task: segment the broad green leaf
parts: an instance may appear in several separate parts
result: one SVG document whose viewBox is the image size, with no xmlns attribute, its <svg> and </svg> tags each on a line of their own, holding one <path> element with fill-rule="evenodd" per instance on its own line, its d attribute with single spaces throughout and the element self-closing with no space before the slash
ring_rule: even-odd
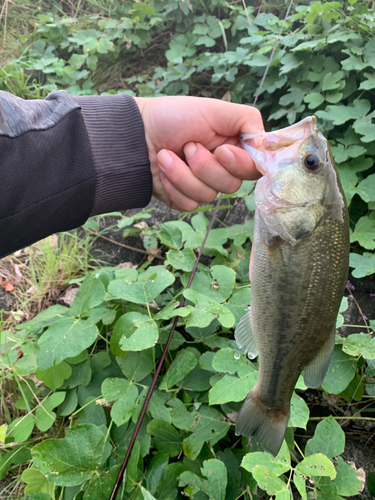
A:
<svg viewBox="0 0 375 500">
<path fill-rule="evenodd" d="M 304 476 L 327 476 L 333 479 L 336 477 L 336 471 L 332 463 L 326 456 L 321 453 L 316 453 L 318 454 L 311 455 L 303 459 L 296 467 L 297 472 Z"/>
<path fill-rule="evenodd" d="M 288 426 L 293 427 L 297 427 L 306 429 L 306 426 L 309 419 L 309 413 L 310 415 L 309 409 L 305 401 L 294 392 L 292 396 L 291 403 L 291 412 L 289 421 Z"/>
<path fill-rule="evenodd" d="M 322 478 L 319 482 L 319 488 L 321 491 L 323 496 L 332 493 L 345 496 L 353 496 L 358 494 L 362 491 L 364 477 L 362 476 L 360 472 L 351 467 L 348 463 L 344 462 L 343 457 L 338 457 L 335 469 L 337 474 L 336 478 L 333 482 L 328 478 Z"/>
<path fill-rule="evenodd" d="M 235 351 L 229 348 L 225 348 L 219 350 L 214 356 L 212 362 L 212 369 L 222 373 L 235 374 L 237 373 L 240 377 L 242 377 L 250 373 L 255 371 L 255 367 L 249 360 L 246 356 L 240 355 Z"/>
<path fill-rule="evenodd" d="M 173 221 L 162 223 L 160 232 L 158 235 L 162 242 L 168 246 L 173 249 L 177 249 L 178 250 L 182 248 L 183 239 L 182 236 L 182 229 Z M 189 229 L 191 232 L 191 228 L 189 225 Z"/>
<path fill-rule="evenodd" d="M 52 426 L 54 422 L 56 417 L 56 413 L 52 411 L 52 410 L 64 401 L 66 394 L 65 392 L 56 392 L 50 396 L 40 404 L 36 410 L 35 415 L 35 423 L 38 428 L 41 432 L 45 432 Z"/>
<path fill-rule="evenodd" d="M 273 473 L 279 476 L 284 473 L 290 470 L 291 466 L 289 449 L 284 439 L 281 449 L 277 456 L 273 457 L 270 453 L 264 452 L 253 452 L 246 454 L 242 460 L 241 465 L 243 467 L 251 473 L 255 466 L 261 465 L 265 467 Z"/>
<path fill-rule="evenodd" d="M 355 268 L 352 272 L 353 277 L 357 278 L 361 278 L 375 273 L 375 254 L 366 252 L 364 252 L 363 255 L 356 253 L 350 253 L 350 259 L 349 263 L 350 267 Z"/>
<path fill-rule="evenodd" d="M 7 430 L 7 436 L 6 441 L 7 443 L 12 442 L 16 442 L 21 443 L 27 441 L 27 440 L 31 434 L 34 427 L 34 414 L 29 414 L 24 416 L 17 418 L 10 423 Z"/>
<path fill-rule="evenodd" d="M 288 487 L 278 476 L 263 465 L 258 465 L 252 469 L 252 473 L 260 488 L 264 490 L 269 494 L 274 495 L 284 491 L 288 491 Z"/>
<path fill-rule="evenodd" d="M 162 266 L 155 266 L 150 268 L 145 272 L 138 276 L 138 281 L 123 280 L 117 279 L 111 282 L 108 288 L 108 292 L 112 294 L 115 298 L 119 298 L 138 304 L 144 304 L 152 302 L 156 297 L 175 281 L 174 275 L 168 271 Z"/>
<path fill-rule="evenodd" d="M 149 403 L 148 409 L 153 419 L 157 420 L 161 420 L 166 422 L 171 423 L 171 414 L 169 408 L 165 407 L 165 403 L 170 397 L 168 393 L 157 390 L 155 390 L 152 395 L 151 399 Z"/>
<path fill-rule="evenodd" d="M 69 415 L 74 412 L 78 404 L 77 388 L 66 391 L 66 396 L 62 404 L 60 404 L 57 413 L 58 416 L 65 416 Z"/>
<path fill-rule="evenodd" d="M 38 343 L 40 348 L 38 355 L 38 366 L 39 370 L 44 370 L 58 364 L 66 358 L 76 356 L 94 343 L 97 337 L 98 333 L 97 327 L 93 325 L 89 326 L 82 320 L 75 320 L 71 318 L 65 318 L 58 321 L 49 327 L 39 339 Z"/>
<path fill-rule="evenodd" d="M 163 379 L 161 383 L 161 388 L 169 389 L 179 382 L 192 370 L 193 370 L 197 363 L 197 358 L 192 352 L 185 350 L 179 352 L 177 356 L 172 363 Z"/>
<path fill-rule="evenodd" d="M 99 279 L 92 276 L 88 275 L 83 281 L 77 293 L 71 306 L 69 314 L 72 316 L 81 316 L 87 311 L 99 305 L 104 301 L 105 295 L 105 289 L 102 283 Z"/>
<path fill-rule="evenodd" d="M 117 478 L 120 466 L 115 464 L 109 471 L 104 471 L 102 470 L 94 475 L 89 482 L 88 486 L 83 495 L 83 500 L 89 499 L 92 500 L 101 500 L 109 498 L 110 496 Z M 78 500 L 78 494 L 73 498 Z"/>
<path fill-rule="evenodd" d="M 164 471 L 167 466 L 169 462 L 169 455 L 166 453 L 157 453 L 152 456 L 149 465 L 145 474 L 145 479 L 148 491 L 154 492 L 159 484 L 163 476 Z"/>
<path fill-rule="evenodd" d="M 64 380 L 69 378 L 72 372 L 71 367 L 63 360 L 60 364 L 54 365 L 49 368 L 45 370 L 37 370 L 35 373 L 36 378 L 44 382 L 46 386 L 53 390 L 55 390 L 63 385 Z"/>
<path fill-rule="evenodd" d="M 371 202 L 375 201 L 375 174 L 373 174 L 368 176 L 358 184 L 358 192 L 362 199 L 366 202 Z M 374 125 L 374 129 L 375 131 L 375 127 Z M 374 139 L 372 140 L 375 140 L 375 136 Z"/>
<path fill-rule="evenodd" d="M 50 325 L 60 318 L 64 317 L 69 312 L 69 308 L 61 305 L 54 305 L 37 314 L 33 319 L 21 325 L 18 325 L 17 329 L 25 329 L 36 332 Z"/>
<path fill-rule="evenodd" d="M 153 438 L 154 443 L 157 449 L 162 452 L 168 453 L 172 457 L 177 456 L 180 452 L 182 448 L 182 438 L 179 432 L 170 424 L 166 422 L 159 420 L 152 420 L 147 426 L 147 431 Z"/>
<path fill-rule="evenodd" d="M 327 417 L 323 421 L 319 422 L 315 430 L 314 436 L 307 442 L 305 450 L 306 457 L 317 453 L 322 453 L 329 458 L 332 458 L 340 455 L 344 452 L 345 444 L 345 434 L 341 427 L 336 420 L 331 417 Z"/>
<path fill-rule="evenodd" d="M 305 479 L 302 475 L 295 471 L 293 476 L 294 484 L 296 487 L 302 498 L 302 500 L 307 500 L 306 487 Z"/>
<path fill-rule="evenodd" d="M 111 417 L 115 423 L 119 426 L 127 422 L 131 418 L 138 395 L 138 391 L 135 385 L 131 384 L 126 379 L 118 378 L 106 378 L 102 385 L 102 396 L 108 401 L 115 401 L 111 411 Z"/>
<path fill-rule="evenodd" d="M 16 445 L 11 448 L 11 450 L 6 452 L 0 459 L 0 481 L 4 478 L 11 465 L 19 465 L 24 463 L 31 459 L 31 457 L 29 445 L 23 444 L 25 445 Z"/>
<path fill-rule="evenodd" d="M 86 480 L 90 479 L 97 470 L 104 457 L 105 439 L 105 433 L 103 428 L 95 425 L 86 424 L 78 425 L 66 430 L 65 438 L 59 439 L 48 439 L 36 445 L 32 450 L 32 455 L 35 465 L 46 477 L 49 481 L 54 483 L 59 486 L 73 486 L 82 484 Z"/>
<path fill-rule="evenodd" d="M 233 270 L 225 266 L 216 265 L 211 268 L 211 273 L 213 277 L 217 282 L 218 287 L 217 292 L 222 296 L 224 300 L 228 299 L 232 293 L 235 284 L 235 280 L 236 276 Z"/>
<path fill-rule="evenodd" d="M 195 308 L 192 306 L 179 307 L 180 301 L 172 299 L 155 317 L 154 315 L 154 320 L 160 320 L 158 319 L 166 320 L 170 319 L 176 316 L 180 316 L 184 318 L 190 314 Z"/>
<path fill-rule="evenodd" d="M 47 480 L 40 470 L 30 468 L 32 469 L 27 469 L 22 473 L 21 478 L 22 481 L 27 484 L 27 485 L 24 491 L 26 495 L 33 493 L 46 493 L 50 498 L 54 498 L 55 485 Z"/>
<path fill-rule="evenodd" d="M 154 346 L 158 339 L 158 329 L 157 324 L 146 315 L 136 312 L 131 312 L 123 315 L 119 318 L 114 327 L 110 342 L 112 353 L 120 356 L 124 355 L 124 351 L 140 351 Z"/>
<path fill-rule="evenodd" d="M 87 360 L 82 363 L 76 365 L 72 365 L 72 372 L 69 378 L 65 380 L 62 387 L 65 389 L 68 388 L 73 388 L 79 386 L 87 386 L 90 382 L 92 374 L 90 360 Z"/>
<path fill-rule="evenodd" d="M 132 450 L 131 453 L 126 470 L 126 485 L 125 489 L 128 493 L 131 491 L 137 482 L 138 472 L 137 464 L 139 460 L 140 454 L 140 445 L 139 441 L 136 441 Z"/>
<path fill-rule="evenodd" d="M 205 480 L 193 473 L 188 471 L 184 472 L 180 475 L 180 484 L 182 487 L 188 485 L 189 492 L 192 489 L 193 494 L 203 491 L 210 499 L 217 500 L 226 500 L 227 478 L 227 471 L 224 463 L 217 459 L 211 459 L 203 462 L 203 466 L 200 470 L 201 474 L 207 478 L 207 480 Z"/>
<path fill-rule="evenodd" d="M 127 379 L 133 382 L 138 382 L 142 380 L 151 373 L 154 367 L 152 350 L 149 349 L 138 352 L 130 352 L 126 354 L 122 357 L 117 357 L 116 360 L 122 372 L 123 372 Z"/>
<path fill-rule="evenodd" d="M 209 442 L 212 447 L 215 444 L 226 435 L 230 427 L 229 423 L 223 420 L 223 415 L 213 408 L 204 405 L 203 404 L 195 414 L 195 418 L 193 426 L 191 430 L 193 433 L 183 440 L 183 449 L 186 456 L 191 460 L 195 460 L 200 452 L 205 441 Z"/>
<path fill-rule="evenodd" d="M 367 359 L 375 359 L 375 342 L 373 338 L 372 340 L 371 334 L 360 334 L 353 334 L 348 336 L 344 341 L 342 349 L 347 354 L 356 357 L 360 355 Z"/>
<path fill-rule="evenodd" d="M 375 249 L 375 220 L 366 216 L 360 218 L 355 227 L 354 231 L 350 235 L 350 241 L 353 242 L 358 241 L 359 244 L 364 248 L 371 250 Z"/>
<path fill-rule="evenodd" d="M 356 360 L 344 353 L 340 345 L 336 345 L 333 354 L 327 373 L 323 381 L 322 386 L 327 393 L 334 394 L 339 394 L 347 387 L 355 375 L 357 364 Z"/>
<path fill-rule="evenodd" d="M 184 403 L 180 400 L 176 398 L 177 399 L 171 399 L 168 404 L 171 408 L 171 413 L 170 411 L 171 418 L 173 425 L 179 429 L 184 430 L 191 430 L 195 422 L 195 412 L 188 411 Z"/>
<path fill-rule="evenodd" d="M 166 255 L 169 263 L 176 269 L 180 269 L 187 272 L 192 271 L 196 260 L 196 257 L 192 249 L 186 248 L 182 250 L 169 250 Z"/>
</svg>

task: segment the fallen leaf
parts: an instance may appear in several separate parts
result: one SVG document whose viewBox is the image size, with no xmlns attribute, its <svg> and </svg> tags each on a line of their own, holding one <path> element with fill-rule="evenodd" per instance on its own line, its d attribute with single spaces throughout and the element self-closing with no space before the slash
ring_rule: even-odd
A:
<svg viewBox="0 0 375 500">
<path fill-rule="evenodd" d="M 64 294 L 61 298 L 62 301 L 69 306 L 71 305 L 77 293 L 78 289 L 79 288 L 70 288 L 66 290 Z"/>
<path fill-rule="evenodd" d="M 12 292 L 14 290 L 14 286 L 7 280 L 5 278 L 1 278 L 0 285 L 3 288 L 8 292 Z"/>
</svg>

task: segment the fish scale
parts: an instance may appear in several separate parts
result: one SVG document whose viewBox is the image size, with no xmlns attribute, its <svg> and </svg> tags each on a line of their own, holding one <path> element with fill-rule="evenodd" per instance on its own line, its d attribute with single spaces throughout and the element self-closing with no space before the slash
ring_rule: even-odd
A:
<svg viewBox="0 0 375 500">
<path fill-rule="evenodd" d="M 244 146 L 265 175 L 256 187 L 256 205 L 251 278 L 252 294 L 250 311 L 237 326 L 235 336 L 254 358 L 259 353 L 259 380 L 247 397 L 238 415 L 235 432 L 254 438 L 267 450 L 276 455 L 283 441 L 290 414 L 290 402 L 297 379 L 303 370 L 306 385 L 313 388 L 321 385 L 333 351 L 336 319 L 347 279 L 349 259 L 349 229 L 348 214 L 342 187 L 325 138 L 317 130 L 315 118 L 310 117 L 297 124 L 271 134 L 271 151 L 267 151 L 267 133 L 247 138 Z M 305 182 L 310 175 L 311 183 Z M 283 159 L 278 164 L 278 156 Z"/>
</svg>

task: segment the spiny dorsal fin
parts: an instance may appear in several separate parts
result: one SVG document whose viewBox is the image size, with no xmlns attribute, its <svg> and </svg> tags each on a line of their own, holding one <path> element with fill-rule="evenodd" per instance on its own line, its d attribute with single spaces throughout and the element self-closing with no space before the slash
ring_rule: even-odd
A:
<svg viewBox="0 0 375 500">
<path fill-rule="evenodd" d="M 259 351 L 256 342 L 253 332 L 251 324 L 251 311 L 250 306 L 245 315 L 241 319 L 236 327 L 234 335 L 237 346 L 241 349 L 245 346 L 245 354 L 247 353 L 249 359 L 253 359 L 259 355 Z"/>
</svg>

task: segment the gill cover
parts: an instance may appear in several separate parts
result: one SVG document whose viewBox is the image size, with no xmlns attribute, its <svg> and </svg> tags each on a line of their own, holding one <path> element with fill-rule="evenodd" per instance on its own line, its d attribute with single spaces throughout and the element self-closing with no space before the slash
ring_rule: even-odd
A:
<svg viewBox="0 0 375 500">
<path fill-rule="evenodd" d="M 247 134 L 241 137 L 243 147 L 251 156 L 257 167 L 263 174 L 263 178 L 258 181 L 255 197 L 258 214 L 263 221 L 272 236 L 278 236 L 292 245 L 296 245 L 299 241 L 309 235 L 321 221 L 326 209 L 336 196 L 341 196 L 337 188 L 336 175 L 326 139 L 317 129 L 315 117 L 307 117 L 299 123 L 278 131 L 253 135 Z"/>
</svg>

